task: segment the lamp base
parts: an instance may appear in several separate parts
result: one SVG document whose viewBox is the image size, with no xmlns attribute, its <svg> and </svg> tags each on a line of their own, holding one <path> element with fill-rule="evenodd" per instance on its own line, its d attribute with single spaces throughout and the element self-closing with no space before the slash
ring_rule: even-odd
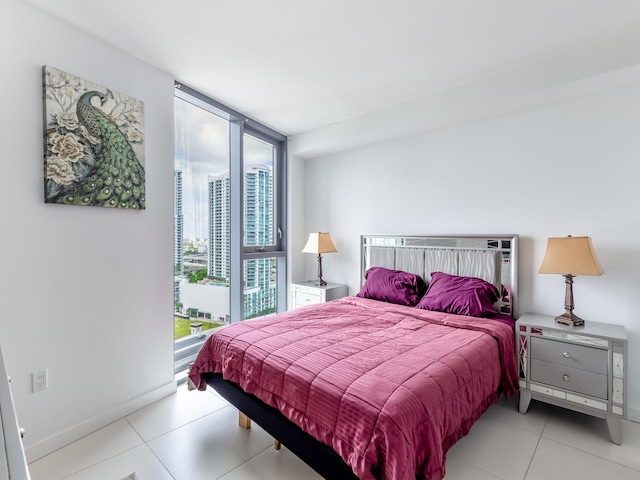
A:
<svg viewBox="0 0 640 480">
<path fill-rule="evenodd" d="M 566 312 L 563 314 L 555 317 L 556 323 L 568 325 L 573 327 L 576 326 L 584 326 L 585 321 L 571 312 Z"/>
<path fill-rule="evenodd" d="M 312 283 L 316 286 L 326 286 L 327 282 L 322 279 L 322 257 L 320 253 L 318 255 L 318 268 L 317 279 Z"/>
</svg>

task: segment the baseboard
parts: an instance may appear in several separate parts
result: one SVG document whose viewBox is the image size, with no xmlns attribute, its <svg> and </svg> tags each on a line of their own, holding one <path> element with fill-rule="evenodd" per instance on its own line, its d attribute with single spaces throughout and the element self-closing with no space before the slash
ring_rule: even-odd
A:
<svg viewBox="0 0 640 480">
<path fill-rule="evenodd" d="M 640 409 L 629 407 L 628 410 L 628 419 L 632 421 L 640 423 Z"/>
<path fill-rule="evenodd" d="M 175 392 L 177 388 L 175 380 L 170 383 L 113 408 L 33 444 L 25 447 L 25 452 L 28 464 L 55 451 L 128 415 L 140 409 Z"/>
</svg>

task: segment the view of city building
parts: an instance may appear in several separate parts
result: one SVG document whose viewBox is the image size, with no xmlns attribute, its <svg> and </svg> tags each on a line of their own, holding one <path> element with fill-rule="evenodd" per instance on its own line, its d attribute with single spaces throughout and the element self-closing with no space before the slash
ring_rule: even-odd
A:
<svg viewBox="0 0 640 480">
<path fill-rule="evenodd" d="M 229 172 L 216 176 L 210 176 L 208 184 L 209 188 L 209 213 L 208 217 L 209 221 L 208 256 L 208 275 L 214 279 L 228 283 L 230 272 L 230 226 L 229 222 L 230 198 L 230 185 Z"/>
<path fill-rule="evenodd" d="M 271 245 L 273 241 L 273 205 L 271 168 L 253 165 L 244 174 L 244 206 L 243 217 L 244 245 L 251 246 Z M 230 235 L 229 214 L 229 173 L 209 177 L 209 227 L 208 278 L 229 284 L 229 270 L 230 255 L 229 242 Z M 276 305 L 276 289 L 274 275 L 275 263 L 273 259 L 245 260 L 243 269 L 244 285 L 243 319 L 275 311 Z"/>
<path fill-rule="evenodd" d="M 229 194 L 230 184 L 228 172 L 208 177 L 208 238 L 206 242 L 189 239 L 186 243 L 183 236 L 182 189 L 182 172 L 175 171 L 175 207 L 174 230 L 176 282 L 176 303 L 180 305 L 180 314 L 196 310 L 199 317 L 215 320 L 228 321 L 229 311 L 228 289 L 230 281 L 230 251 Z M 243 217 L 244 245 L 249 246 L 260 246 L 273 244 L 273 181 L 270 167 L 250 166 L 244 174 L 244 206 Z M 275 312 L 276 304 L 275 260 L 271 258 L 246 260 L 243 265 L 244 287 L 243 318 L 249 318 Z M 188 275 L 206 269 L 206 275 L 195 284 L 188 282 Z"/>
<path fill-rule="evenodd" d="M 249 168 L 244 174 L 244 246 L 261 246 L 273 244 L 273 210 L 272 173 L 269 167 L 254 166 Z M 245 261 L 243 270 L 245 282 L 244 303 L 244 318 L 249 318 L 267 313 L 275 312 L 276 306 L 275 259 L 265 258 L 267 259 L 249 260 Z"/>
<path fill-rule="evenodd" d="M 285 307 L 282 296 L 278 297 L 278 289 L 284 289 L 285 258 L 282 254 L 278 224 L 285 201 L 277 194 L 281 189 L 274 187 L 283 181 L 273 173 L 282 172 L 284 138 L 259 126 L 243 124 L 237 136 L 238 126 L 218 109 L 181 88 L 176 90 L 175 108 L 176 116 L 175 128 L 174 209 L 174 335 L 175 341 L 174 372 L 182 374 L 214 329 L 231 322 L 267 315 Z M 242 178 L 236 177 L 232 166 L 240 167 Z M 236 230 L 242 229 L 242 238 L 234 237 Z"/>
<path fill-rule="evenodd" d="M 174 251 L 175 275 L 180 276 L 184 274 L 183 255 L 183 246 L 184 224 L 182 201 L 182 171 L 174 171 L 174 190 L 175 194 L 174 205 Z"/>
<path fill-rule="evenodd" d="M 175 268 L 174 291 L 176 355 L 176 369 L 189 359 L 190 351 L 198 349 L 198 342 L 186 343 L 182 340 L 194 337 L 201 338 L 200 333 L 230 321 L 230 291 L 228 283 L 211 280 L 208 275 L 209 236 L 208 177 L 229 171 L 229 121 L 191 102 L 176 97 L 175 104 L 176 115 L 175 150 L 174 246 Z M 222 214 L 228 215 L 228 207 Z M 228 272 L 223 275 L 228 278 Z"/>
</svg>

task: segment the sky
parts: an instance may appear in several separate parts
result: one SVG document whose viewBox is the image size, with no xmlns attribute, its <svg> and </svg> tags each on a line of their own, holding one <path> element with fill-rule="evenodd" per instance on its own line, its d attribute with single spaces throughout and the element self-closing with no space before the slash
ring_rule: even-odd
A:
<svg viewBox="0 0 640 480">
<path fill-rule="evenodd" d="M 184 236 L 185 240 L 191 238 L 205 239 L 208 235 L 208 177 L 229 171 L 229 121 L 181 99 L 175 98 L 176 114 L 176 146 L 175 169 L 183 172 L 183 204 Z M 258 165 L 272 166 L 272 146 L 252 137 L 245 136 L 244 148 L 245 166 Z"/>
</svg>

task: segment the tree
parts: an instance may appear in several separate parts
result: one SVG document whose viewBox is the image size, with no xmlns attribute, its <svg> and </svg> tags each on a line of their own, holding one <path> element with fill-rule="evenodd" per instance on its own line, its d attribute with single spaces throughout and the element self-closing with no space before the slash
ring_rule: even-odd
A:
<svg viewBox="0 0 640 480">
<path fill-rule="evenodd" d="M 194 272 L 190 272 L 189 275 L 189 283 L 196 283 L 204 279 L 207 275 L 207 271 L 206 269 L 202 269 Z"/>
</svg>

